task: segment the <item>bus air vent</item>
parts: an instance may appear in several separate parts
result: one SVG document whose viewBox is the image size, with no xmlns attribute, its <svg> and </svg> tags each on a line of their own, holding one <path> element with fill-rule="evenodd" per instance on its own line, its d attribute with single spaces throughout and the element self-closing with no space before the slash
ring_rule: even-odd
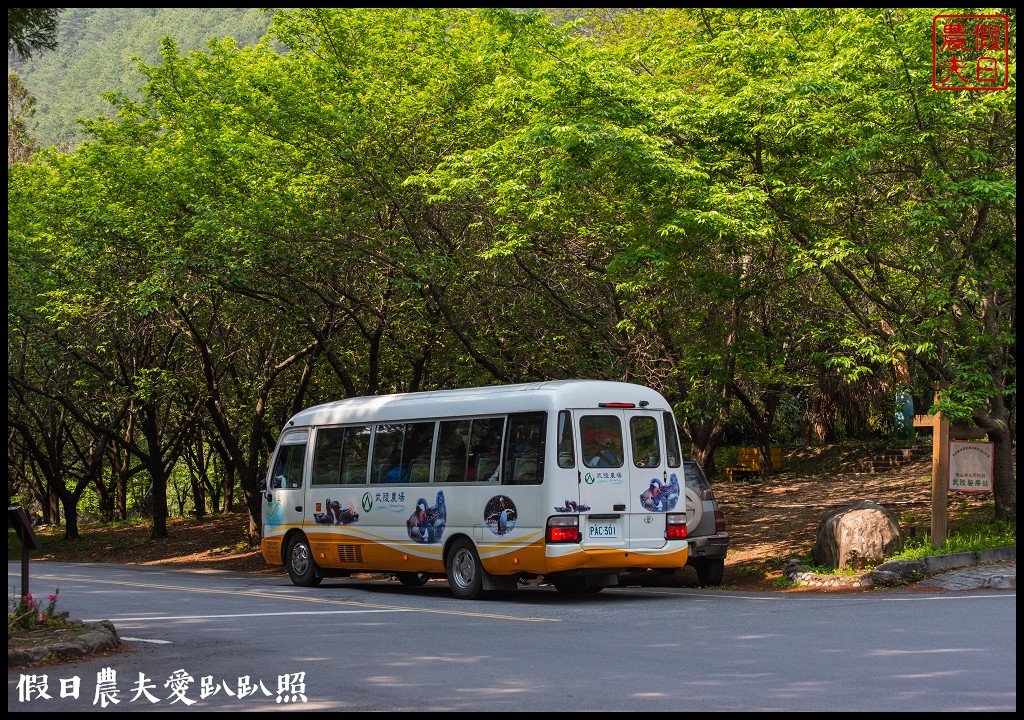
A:
<svg viewBox="0 0 1024 720">
<path fill-rule="evenodd" d="M 337 545 L 339 562 L 348 563 L 363 563 L 362 553 L 362 549 L 360 545 Z"/>
</svg>

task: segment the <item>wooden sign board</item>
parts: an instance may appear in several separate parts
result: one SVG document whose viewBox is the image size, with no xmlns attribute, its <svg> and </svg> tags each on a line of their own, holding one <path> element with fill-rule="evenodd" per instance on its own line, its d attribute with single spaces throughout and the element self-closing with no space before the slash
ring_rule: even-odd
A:
<svg viewBox="0 0 1024 720">
<path fill-rule="evenodd" d="M 949 440 L 949 490 L 964 492 L 992 492 L 994 472 L 994 443 Z"/>
<path fill-rule="evenodd" d="M 913 427 L 930 428 L 933 434 L 932 473 L 931 541 L 934 548 L 945 547 L 947 532 L 947 497 L 950 490 L 977 492 L 985 490 L 984 473 L 973 466 L 959 471 L 962 475 L 955 475 L 951 470 L 953 451 L 951 445 L 963 440 L 986 437 L 987 432 L 984 428 L 952 426 L 940 411 L 934 414 L 913 415 Z M 935 406 L 939 405 L 941 392 L 948 389 L 948 383 L 940 381 L 935 384 Z M 966 462 L 968 457 L 974 458 L 975 450 L 969 450 L 964 454 L 958 454 L 957 458 Z M 990 462 L 987 473 L 989 491 L 994 475 L 993 466 Z M 990 456 L 994 461 L 994 453 L 989 449 Z M 982 443 L 967 443 L 975 446 Z"/>
</svg>

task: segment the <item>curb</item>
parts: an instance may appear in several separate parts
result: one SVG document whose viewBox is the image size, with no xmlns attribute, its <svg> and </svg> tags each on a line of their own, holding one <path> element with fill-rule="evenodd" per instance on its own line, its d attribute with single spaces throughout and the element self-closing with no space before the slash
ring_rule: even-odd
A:
<svg viewBox="0 0 1024 720">
<path fill-rule="evenodd" d="M 924 577 L 982 564 L 1016 561 L 1016 545 L 997 548 L 926 557 L 922 560 L 896 560 L 883 563 L 870 572 L 860 575 L 823 575 L 812 572 L 809 567 L 801 564 L 798 559 L 790 559 L 782 573 L 789 581 L 798 585 L 816 587 L 870 588 L 876 586 L 891 587 L 905 585 L 921 581 Z M 1002 589 L 1015 589 L 1015 575 L 1007 578 L 994 576 L 990 586 Z"/>
<path fill-rule="evenodd" d="M 20 666 L 38 662 L 51 655 L 62 658 L 77 658 L 115 648 L 120 645 L 120 639 L 114 626 L 110 621 L 105 620 L 93 623 L 77 623 L 91 628 L 73 640 L 61 641 L 24 650 L 8 649 L 8 667 Z"/>
<path fill-rule="evenodd" d="M 971 552 L 966 552 L 946 555 L 930 556 L 923 559 L 927 574 L 990 562 L 1014 562 L 1016 558 L 1016 545 Z"/>
</svg>

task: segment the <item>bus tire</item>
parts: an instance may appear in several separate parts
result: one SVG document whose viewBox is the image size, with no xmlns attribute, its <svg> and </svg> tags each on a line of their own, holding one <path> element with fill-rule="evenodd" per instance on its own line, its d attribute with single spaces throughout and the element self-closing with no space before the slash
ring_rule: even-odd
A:
<svg viewBox="0 0 1024 720">
<path fill-rule="evenodd" d="M 405 572 L 400 572 L 395 574 L 399 581 L 403 586 L 410 587 L 419 587 L 425 584 L 428 579 L 427 575 L 423 573 Z"/>
<path fill-rule="evenodd" d="M 461 599 L 475 599 L 481 595 L 483 584 L 483 575 L 484 571 L 477 552 L 469 540 L 463 538 L 454 541 L 447 558 L 446 566 L 448 583 L 455 597 Z"/>
<path fill-rule="evenodd" d="M 308 540 L 304 535 L 298 534 L 290 542 L 286 557 L 289 576 L 294 585 L 306 587 L 318 586 L 322 581 L 323 577 L 314 561 Z"/>
</svg>

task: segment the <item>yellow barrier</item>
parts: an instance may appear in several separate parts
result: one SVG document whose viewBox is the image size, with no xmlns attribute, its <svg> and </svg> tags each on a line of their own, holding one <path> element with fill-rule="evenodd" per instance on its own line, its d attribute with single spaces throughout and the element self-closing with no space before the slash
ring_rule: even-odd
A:
<svg viewBox="0 0 1024 720">
<path fill-rule="evenodd" d="M 730 482 L 737 478 L 747 474 L 760 474 L 760 462 L 759 453 L 757 448 L 744 447 L 739 449 L 737 465 L 726 469 L 727 478 Z M 774 447 L 770 449 L 772 470 L 779 470 L 782 466 L 782 448 Z"/>
</svg>

